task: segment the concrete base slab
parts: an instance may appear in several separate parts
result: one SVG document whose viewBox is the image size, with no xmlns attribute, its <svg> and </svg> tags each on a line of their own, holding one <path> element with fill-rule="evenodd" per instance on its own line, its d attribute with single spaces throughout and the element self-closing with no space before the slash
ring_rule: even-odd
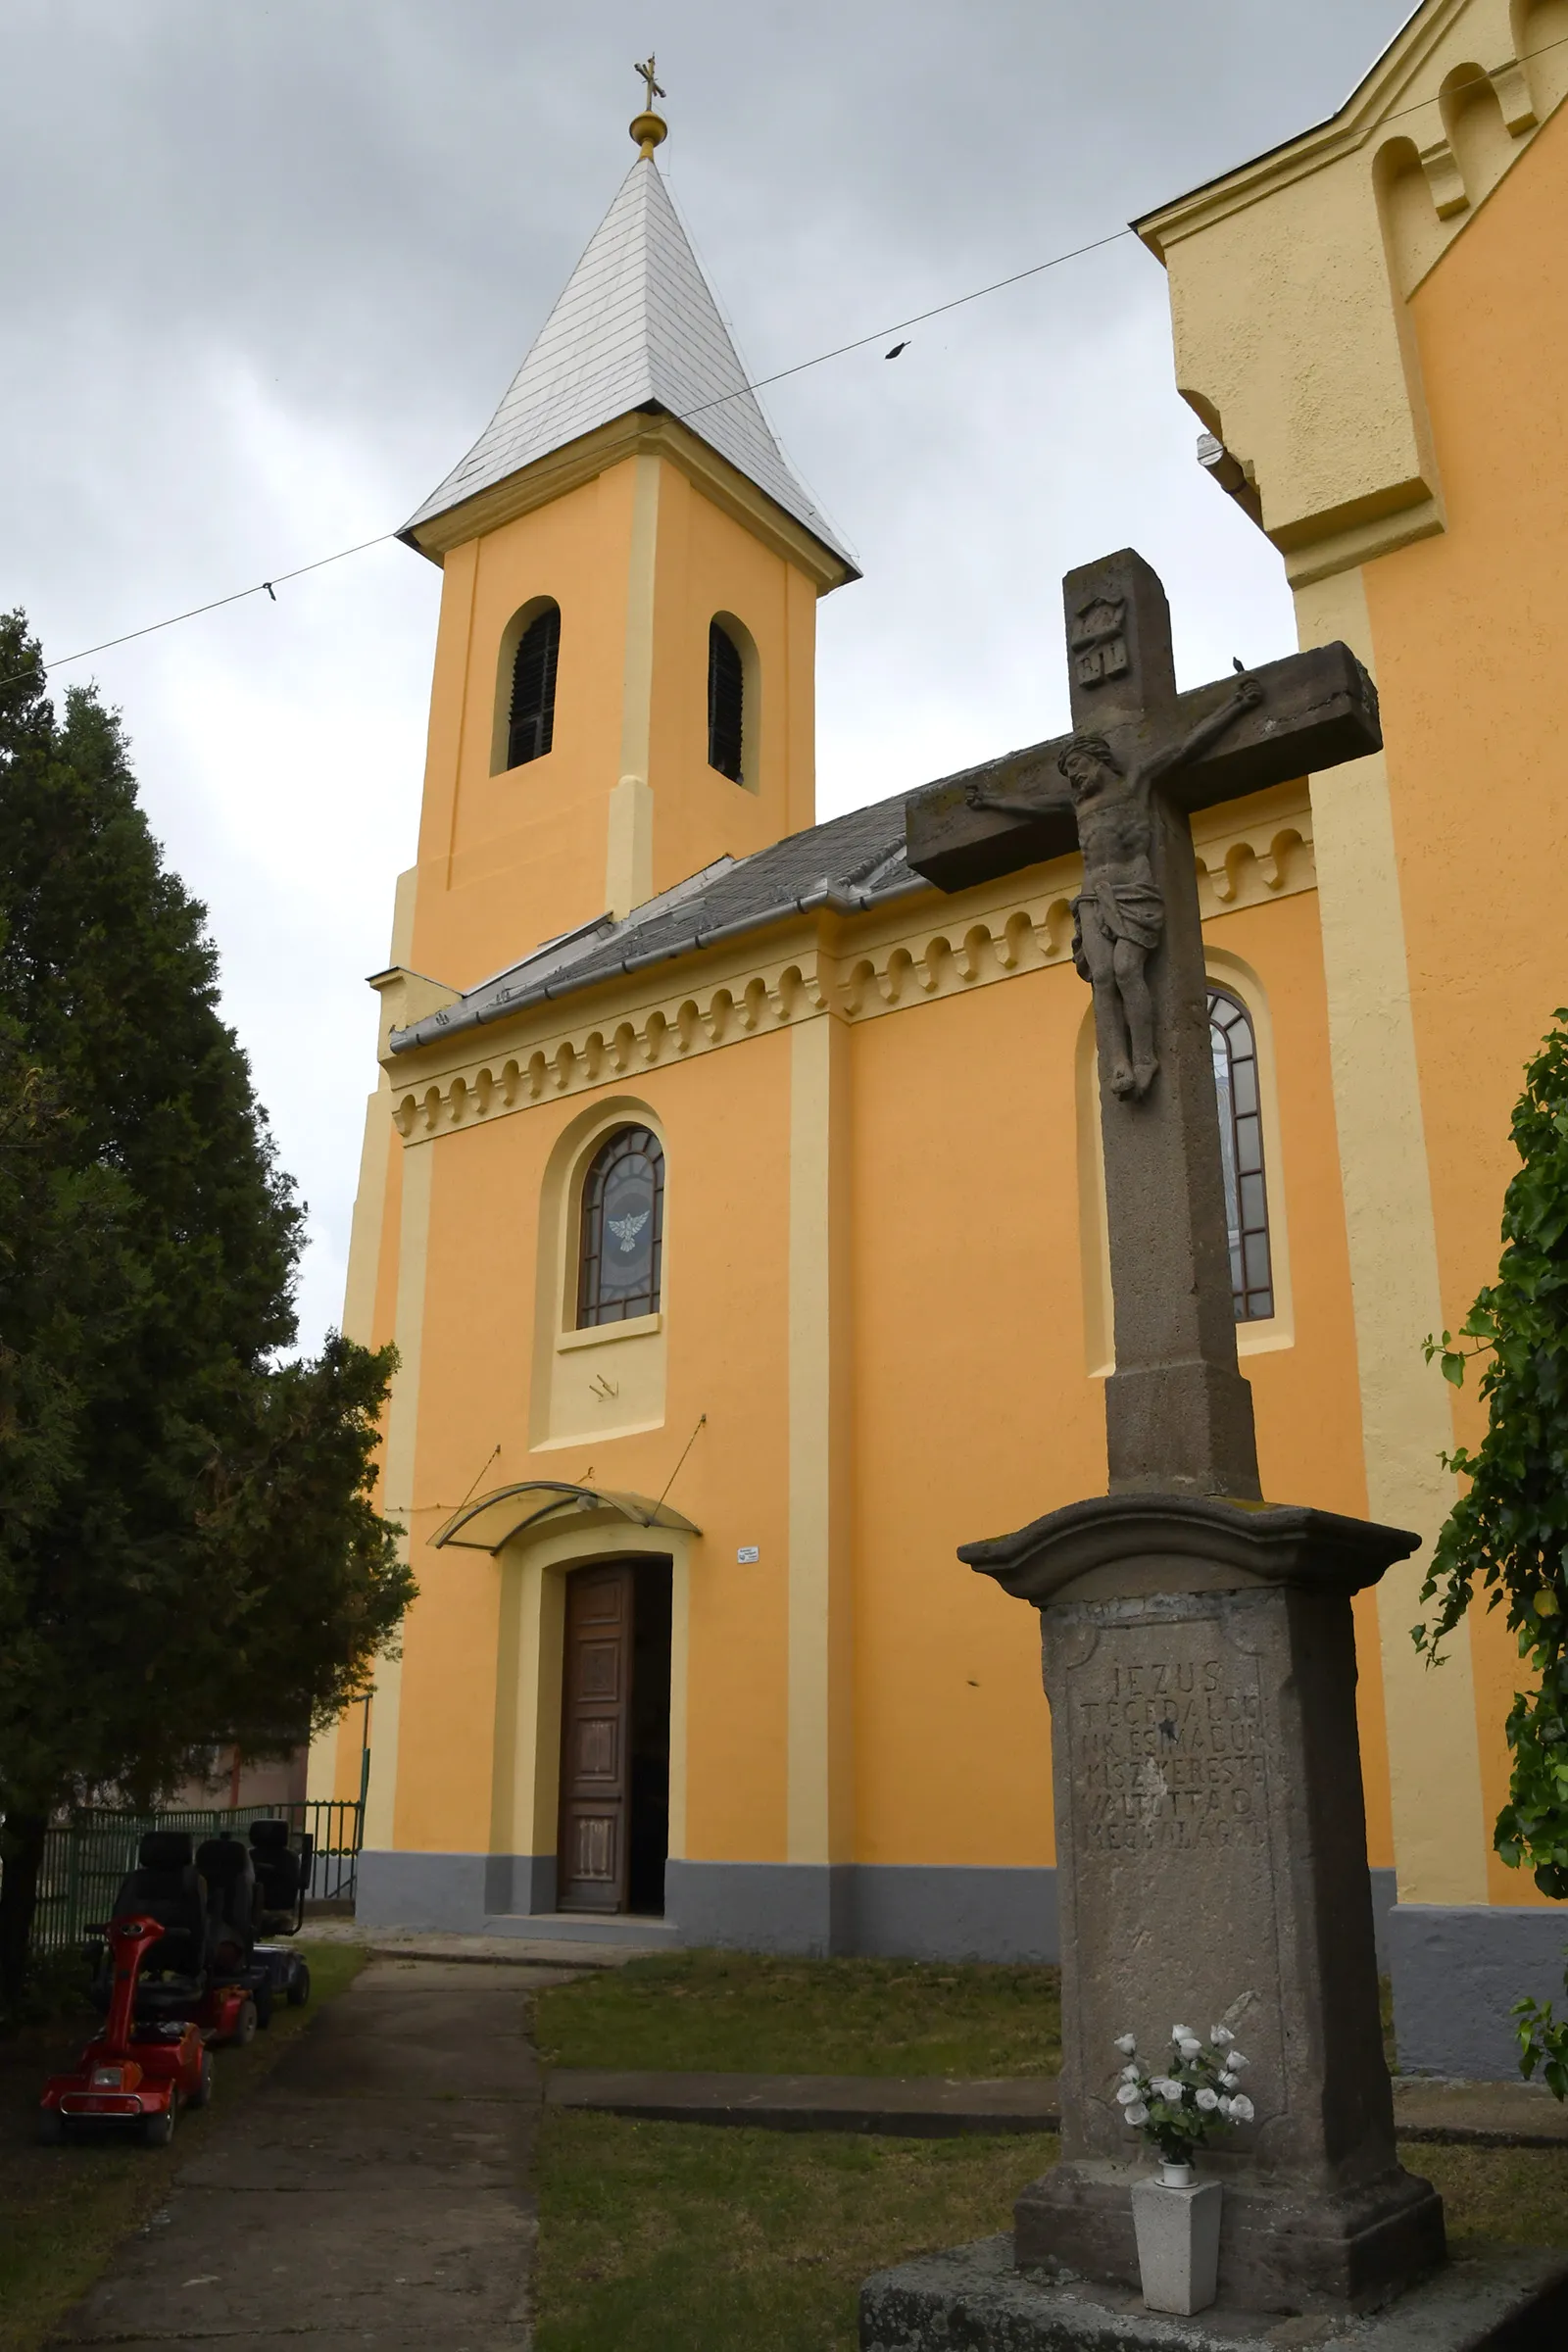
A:
<svg viewBox="0 0 1568 2352">
<path fill-rule="evenodd" d="M 669 1921 L 652 1917 L 562 1912 L 558 1913 L 491 1915 L 484 1922 L 486 1939 L 516 1939 L 546 1948 L 608 1949 L 637 1956 L 679 1948 L 683 1939 L 677 1927 Z"/>
<path fill-rule="evenodd" d="M 777 2076 L 717 2072 L 620 2072 L 559 2068 L 546 2076 L 546 2104 L 618 2114 L 642 2120 L 695 2122 L 787 2131 L 840 2131 L 897 2136 L 939 2137 L 975 2133 L 1051 2132 L 1058 2128 L 1056 2081 L 1050 2077 L 978 2082 L 842 2076 Z"/>
<path fill-rule="evenodd" d="M 1558 2253 L 1506 2249 L 1461 2250 L 1442 2271 L 1382 2309 L 1353 2316 L 1204 2313 L 1192 2319 L 1150 2314 L 1137 2294 L 1013 2269 L 1010 2237 L 999 2236 L 904 2265 L 869 2278 L 860 2292 L 860 2352 L 1242 2352 L 1243 2347 L 1294 2352 L 1330 2344 L 1347 2352 L 1556 2352 L 1568 2338 L 1568 2262 Z"/>
<path fill-rule="evenodd" d="M 466 1963 L 481 1963 L 569 1972 L 621 1966 L 631 1959 L 654 1956 L 668 1946 L 628 1938 L 582 1941 L 568 1938 L 372 1927 L 347 1922 L 311 1930 L 309 1940 L 359 1945 L 368 1948 L 375 1956 Z"/>
</svg>

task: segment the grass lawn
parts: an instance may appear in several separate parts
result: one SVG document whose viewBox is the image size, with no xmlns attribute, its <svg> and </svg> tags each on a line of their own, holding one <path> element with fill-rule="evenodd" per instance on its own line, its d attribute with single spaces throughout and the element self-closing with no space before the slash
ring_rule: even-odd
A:
<svg viewBox="0 0 1568 2352">
<path fill-rule="evenodd" d="M 562 2110 L 546 2110 L 539 2142 L 540 2240 L 536 2279 L 537 2352 L 691 2352 L 692 2346 L 746 2345 L 749 2352 L 855 2352 L 858 2291 L 864 2277 L 911 2255 L 1005 2230 L 1017 2190 L 1055 2159 L 1058 2142 L 1046 2134 L 924 2141 L 646 2123 Z M 1481 2237 L 1520 2244 L 1568 2246 L 1568 2151 L 1419 2147 L 1406 2151 L 1410 2167 L 1432 2179 L 1446 2199 L 1450 2240 Z"/>
<path fill-rule="evenodd" d="M 915 2252 L 995 2233 L 1010 2225 L 1010 2204 L 1022 2184 L 1055 2159 L 1054 2135 L 927 2141 L 646 2123 L 564 2110 L 546 2110 L 537 2150 L 540 2233 L 536 2278 L 537 2352 L 691 2352 L 694 2346 L 743 2346 L 758 2352 L 854 2352 L 858 2288 L 865 2276 Z"/>
<path fill-rule="evenodd" d="M 0 2045 L 0 2352 L 35 2352 L 65 2310 L 92 2283 L 120 2240 L 163 2204 L 174 2167 L 195 2150 L 227 2109 L 257 2086 L 323 2002 L 344 1989 L 368 1957 L 359 1947 L 300 1942 L 313 1971 L 312 2002 L 305 2009 L 276 2008 L 271 2026 L 247 2048 L 216 2051 L 216 2088 L 212 2108 L 182 2116 L 170 2149 L 152 2150 L 112 2137 L 46 2148 L 36 2138 L 38 2097 L 46 2075 L 72 2064 L 96 2022 L 91 2012 L 24 2030 Z"/>
<path fill-rule="evenodd" d="M 537 2042 L 546 2065 L 619 2070 L 694 2070 L 988 2079 L 1056 2073 L 1060 2064 L 1058 1971 L 1022 1965 L 944 1965 L 859 1958 L 807 1960 L 712 1951 L 681 1951 L 600 1972 L 538 1995 L 535 2012 Z"/>
<path fill-rule="evenodd" d="M 1004 2230 L 1019 2187 L 1056 2159 L 1055 2138 L 1030 2135 L 928 2141 L 649 2123 L 547 2109 L 539 2137 L 538 2352 L 689 2352 L 693 2345 L 744 2344 L 758 2352 L 854 2352 L 858 2288 L 866 2275 L 916 2253 Z M 986 2077 L 1055 2072 L 1060 2062 L 1057 1974 L 1046 1968 L 922 1965 L 861 1959 L 814 1961 L 681 1951 L 593 1975 L 536 1997 L 536 2035 L 546 2064 L 596 2068 Z M 1446 2201 L 1450 2237 L 1568 2247 L 1568 2151 L 1410 2146 L 1409 2168 L 1433 2180 Z"/>
</svg>

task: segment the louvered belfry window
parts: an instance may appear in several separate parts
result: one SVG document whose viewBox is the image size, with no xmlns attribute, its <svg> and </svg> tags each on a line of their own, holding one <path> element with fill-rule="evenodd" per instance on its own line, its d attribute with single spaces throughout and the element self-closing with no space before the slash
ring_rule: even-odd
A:
<svg viewBox="0 0 1568 2352">
<path fill-rule="evenodd" d="M 709 657 L 709 760 L 710 765 L 733 781 L 741 782 L 745 693 L 744 666 L 740 650 L 717 620 L 710 623 Z"/>
<path fill-rule="evenodd" d="M 614 1322 L 658 1312 L 661 1298 L 663 1185 L 663 1156 L 658 1138 L 645 1126 L 626 1126 L 611 1135 L 593 1158 L 584 1181 L 581 1207 L 577 1320 L 578 1328 Z"/>
<path fill-rule="evenodd" d="M 561 622 L 560 608 L 552 604 L 529 624 L 518 643 L 514 665 L 508 747 L 508 767 L 514 767 L 547 755 L 552 747 Z"/>
<path fill-rule="evenodd" d="M 1227 992 L 1211 988 L 1207 1001 L 1218 1107 L 1235 1318 L 1239 1321 L 1271 1317 L 1275 1312 L 1256 1048 L 1251 1021 L 1244 1005 Z"/>
</svg>

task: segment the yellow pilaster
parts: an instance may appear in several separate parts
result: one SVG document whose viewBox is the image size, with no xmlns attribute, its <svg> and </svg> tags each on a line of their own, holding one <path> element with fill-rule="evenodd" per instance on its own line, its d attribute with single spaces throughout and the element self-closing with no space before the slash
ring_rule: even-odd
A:
<svg viewBox="0 0 1568 2352">
<path fill-rule="evenodd" d="M 610 796 L 606 905 L 619 919 L 652 895 L 654 797 L 650 782 L 656 607 L 662 459 L 645 451 L 635 457 L 627 589 L 619 780 Z"/>
<path fill-rule="evenodd" d="M 1373 1518 L 1417 1531 L 1425 1541 L 1416 1560 L 1392 1569 L 1377 1588 L 1400 1901 L 1446 1904 L 1487 1902 L 1487 1850 L 1469 1634 L 1461 1625 L 1441 1670 L 1426 1667 L 1410 1642 L 1425 1560 L 1455 1493 L 1439 1457 L 1453 1442 L 1446 1392 L 1437 1368 L 1424 1363 L 1421 1342 L 1442 1325 L 1439 1269 L 1386 760 L 1381 754 L 1311 778 L 1312 811 L 1334 1088 L 1351 1276 L 1368 1502 Z M 1354 568 L 1297 591 L 1298 624 L 1303 648 L 1342 638 L 1376 675 L 1362 573 Z"/>
<path fill-rule="evenodd" d="M 788 1859 L 794 1863 L 826 1864 L 849 1859 L 853 1841 L 852 1639 L 848 1503 L 849 1413 L 848 1313 L 849 1041 L 843 1022 L 827 1013 L 801 1023 L 791 1032 L 789 1313 Z"/>
<path fill-rule="evenodd" d="M 413 1521 L 421 1355 L 434 1152 L 428 1146 L 407 1150 L 404 1156 L 395 1342 L 400 1359 L 391 1394 L 383 1473 L 383 1511 L 401 1525 L 406 1554 Z M 364 1845 L 375 1851 L 394 1847 L 402 1658 L 381 1659 L 376 1675 L 370 1732 L 370 1769 L 364 1829 Z"/>
</svg>

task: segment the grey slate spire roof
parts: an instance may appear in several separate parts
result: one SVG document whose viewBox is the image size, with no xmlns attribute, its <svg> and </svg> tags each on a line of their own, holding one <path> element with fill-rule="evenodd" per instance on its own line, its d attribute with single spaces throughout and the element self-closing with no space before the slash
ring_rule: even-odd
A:
<svg viewBox="0 0 1568 2352">
<path fill-rule="evenodd" d="M 405 525 L 405 535 L 568 443 L 626 413 L 654 406 L 674 415 L 858 574 L 853 558 L 791 470 L 761 412 L 651 153 L 634 164 L 489 424 L 471 451 Z"/>
</svg>

